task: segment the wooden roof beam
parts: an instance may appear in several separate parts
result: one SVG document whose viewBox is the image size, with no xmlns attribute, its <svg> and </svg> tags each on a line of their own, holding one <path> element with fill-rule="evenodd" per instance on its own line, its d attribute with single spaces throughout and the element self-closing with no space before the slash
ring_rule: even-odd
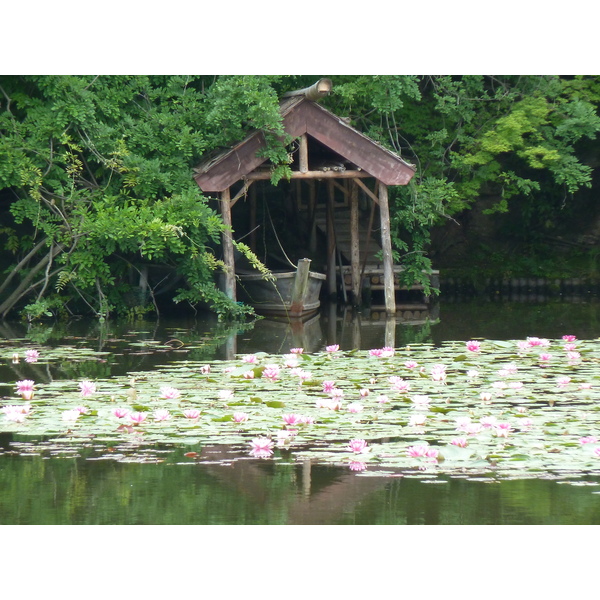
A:
<svg viewBox="0 0 600 600">
<path fill-rule="evenodd" d="M 308 171 L 304 172 L 296 171 L 292 171 L 291 179 L 347 179 L 372 178 L 372 175 L 362 171 L 350 170 L 344 171 Z M 271 171 L 258 171 L 249 173 L 245 178 L 250 181 L 263 180 L 269 180 L 271 177 Z"/>
</svg>

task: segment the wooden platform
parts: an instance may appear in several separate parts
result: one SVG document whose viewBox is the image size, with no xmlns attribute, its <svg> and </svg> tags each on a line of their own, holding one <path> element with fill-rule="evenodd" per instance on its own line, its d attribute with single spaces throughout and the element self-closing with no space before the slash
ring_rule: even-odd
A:
<svg viewBox="0 0 600 600">
<path fill-rule="evenodd" d="M 363 287 L 367 287 L 374 291 L 377 290 L 384 290 L 383 267 L 381 264 L 372 264 L 366 266 L 363 275 Z M 400 280 L 400 275 L 405 268 L 400 265 L 395 265 L 393 269 L 394 271 L 394 286 L 396 291 L 405 290 L 424 290 L 423 285 L 417 284 L 410 286 L 401 285 Z M 343 265 L 341 268 L 343 282 L 347 291 L 352 290 L 352 274 L 350 265 Z M 430 275 L 430 282 L 433 287 L 439 287 L 439 271 L 434 269 Z M 337 272 L 340 273 L 340 267 L 337 267 Z"/>
</svg>

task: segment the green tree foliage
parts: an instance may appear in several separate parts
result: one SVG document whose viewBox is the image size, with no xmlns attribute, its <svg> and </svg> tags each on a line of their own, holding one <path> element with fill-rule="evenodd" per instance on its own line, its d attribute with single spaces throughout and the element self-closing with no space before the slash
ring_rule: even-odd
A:
<svg viewBox="0 0 600 600">
<path fill-rule="evenodd" d="M 313 84 L 316 76 L 0 76 L 0 235 L 5 251 L 0 256 L 0 316 L 22 309 L 31 317 L 88 309 L 101 316 L 114 312 L 140 313 L 157 307 L 156 298 L 163 292 L 176 300 L 209 307 L 225 316 L 242 316 L 248 309 L 232 302 L 215 288 L 214 273 L 221 268 L 218 245 L 224 225 L 192 179 L 192 169 L 207 152 L 239 142 L 251 128 L 263 130 L 268 142 L 264 155 L 272 162 L 272 184 L 289 177 L 291 140 L 284 135 L 277 103 L 283 92 Z M 431 226 L 469 209 L 483 192 L 498 197 L 495 211 L 507 211 L 514 202 L 520 204 L 526 226 L 559 221 L 563 210 L 581 189 L 591 185 L 591 168 L 580 160 L 581 147 L 594 141 L 600 126 L 597 108 L 600 97 L 600 80 L 596 77 L 517 76 L 386 76 L 332 76 L 335 91 L 321 102 L 334 113 L 349 117 L 352 125 L 415 164 L 416 173 L 410 185 L 391 189 L 390 197 L 394 242 L 398 260 L 405 264 L 407 280 L 421 280 L 431 265 L 427 256 Z"/>
<path fill-rule="evenodd" d="M 10 205 L 11 226 L 7 225 L 1 231 L 14 258 L 0 291 L 0 313 L 4 316 L 27 301 L 26 312 L 33 317 L 57 310 L 79 310 L 77 300 L 101 317 L 113 311 L 147 310 L 162 288 L 181 286 L 175 299 L 208 306 L 225 316 L 240 316 L 249 311 L 218 292 L 213 282 L 213 272 L 220 266 L 213 249 L 219 243 L 222 223 L 192 178 L 192 168 L 206 150 L 228 143 L 246 127 L 256 126 L 277 131 L 274 91 L 260 94 L 261 79 L 250 78 L 247 87 L 243 81 L 225 81 L 211 91 L 214 78 L 190 77 L 114 77 L 31 76 L 1 78 L 0 147 L 0 189 L 10 189 L 15 196 Z M 161 268 L 147 291 L 149 298 L 139 298 L 139 278 L 155 265 Z M 230 99 L 228 95 L 236 85 L 243 92 Z M 220 90 L 228 101 L 218 101 Z M 250 113 L 251 123 L 241 123 Z"/>
<path fill-rule="evenodd" d="M 428 283 L 421 273 L 429 271 L 431 265 L 426 255 L 432 226 L 468 210 L 483 193 L 499 198 L 492 211 L 507 212 L 510 202 L 520 204 L 523 230 L 535 230 L 541 223 L 558 223 L 564 216 L 564 209 L 580 189 L 592 186 L 592 169 L 580 160 L 581 149 L 586 140 L 595 140 L 600 127 L 597 109 L 600 98 L 600 80 L 595 77 L 522 76 L 365 76 L 336 79 L 335 94 L 324 101 L 338 114 L 350 116 L 353 124 L 415 165 L 416 173 L 410 185 L 391 189 L 394 244 L 399 253 L 398 259 L 406 265 L 407 284 L 413 278 Z"/>
</svg>

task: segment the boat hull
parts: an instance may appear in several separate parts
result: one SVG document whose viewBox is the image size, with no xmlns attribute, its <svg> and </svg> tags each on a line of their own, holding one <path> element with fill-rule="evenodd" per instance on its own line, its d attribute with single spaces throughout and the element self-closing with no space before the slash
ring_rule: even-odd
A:
<svg viewBox="0 0 600 600">
<path fill-rule="evenodd" d="M 319 296 L 322 284 L 326 277 L 322 273 L 309 272 L 303 295 L 294 300 L 293 295 L 297 272 L 273 272 L 274 280 L 266 280 L 262 274 L 238 274 L 238 299 L 254 307 L 258 314 L 296 318 L 305 318 L 317 312 L 320 306 Z"/>
</svg>

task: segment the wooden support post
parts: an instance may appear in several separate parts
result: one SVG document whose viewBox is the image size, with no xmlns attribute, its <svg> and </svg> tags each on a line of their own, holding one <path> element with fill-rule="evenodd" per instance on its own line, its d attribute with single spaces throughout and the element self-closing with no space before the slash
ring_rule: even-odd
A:
<svg viewBox="0 0 600 600">
<path fill-rule="evenodd" d="M 225 230 L 222 235 L 223 253 L 224 262 L 226 266 L 224 289 L 225 294 L 234 301 L 236 301 L 235 260 L 232 239 L 233 234 L 232 227 L 230 196 L 230 189 L 228 188 L 221 193 L 221 211 L 223 222 L 225 226 Z"/>
<path fill-rule="evenodd" d="M 308 143 L 306 134 L 300 135 L 299 146 L 299 171 L 302 173 L 307 173 L 309 169 L 308 154 Z"/>
<path fill-rule="evenodd" d="M 386 319 L 385 325 L 384 344 L 386 347 L 395 348 L 395 335 L 396 321 L 395 317 L 388 316 Z"/>
<path fill-rule="evenodd" d="M 309 198 L 308 203 L 309 225 L 310 229 L 309 234 L 309 249 L 313 257 L 316 253 L 317 247 L 317 236 L 316 213 L 316 188 L 314 180 L 309 180 Z"/>
<path fill-rule="evenodd" d="M 351 245 L 351 275 L 352 279 L 351 288 L 353 305 L 356 306 L 360 305 L 360 276 L 361 272 L 360 265 L 360 251 L 359 228 L 358 188 L 356 184 L 352 182 L 350 201 L 350 223 Z"/>
<path fill-rule="evenodd" d="M 335 241 L 334 220 L 334 190 L 332 185 L 328 185 L 326 218 L 327 232 L 327 293 L 330 298 L 336 296 L 337 289 L 336 282 L 336 257 L 335 253 L 336 249 Z"/>
<path fill-rule="evenodd" d="M 379 188 L 379 198 L 381 231 L 381 237 L 383 256 L 384 286 L 385 301 L 386 311 L 388 315 L 393 315 L 396 311 L 392 248 L 391 242 L 390 219 L 388 199 L 388 190 L 386 185 L 380 183 Z"/>
</svg>

